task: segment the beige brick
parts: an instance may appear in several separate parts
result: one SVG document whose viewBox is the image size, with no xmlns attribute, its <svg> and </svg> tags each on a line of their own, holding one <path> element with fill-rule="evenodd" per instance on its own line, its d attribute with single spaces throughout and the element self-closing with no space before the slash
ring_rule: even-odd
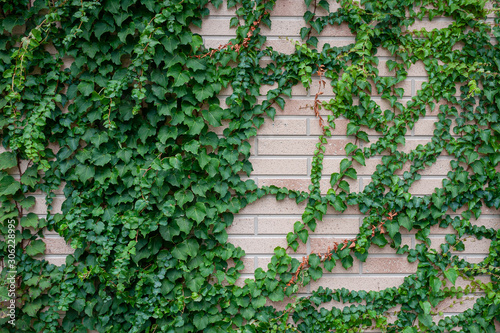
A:
<svg viewBox="0 0 500 333">
<path fill-rule="evenodd" d="M 45 254 L 72 254 L 75 250 L 63 240 L 65 239 L 59 237 L 55 238 L 51 237 L 52 238 L 46 238 L 42 240 L 46 243 L 46 249 Z"/>
<path fill-rule="evenodd" d="M 306 204 L 304 201 L 298 204 L 294 200 L 290 199 L 286 199 L 277 201 L 274 196 L 267 196 L 249 205 L 240 211 L 240 214 L 269 214 L 273 215 L 288 214 L 296 214 L 301 215 L 303 212 Z"/>
<path fill-rule="evenodd" d="M 269 186 L 273 185 L 279 187 L 285 187 L 291 190 L 302 191 L 308 191 L 308 187 L 311 183 L 310 179 L 304 179 L 284 178 L 286 179 L 280 178 L 279 179 L 273 178 L 265 178 L 259 177 L 259 186 Z"/>
<path fill-rule="evenodd" d="M 339 247 L 342 248 L 343 246 L 342 244 L 346 239 L 349 240 L 356 238 L 354 236 L 352 237 L 345 238 L 333 237 L 313 237 L 310 239 L 311 247 L 310 246 L 311 253 L 326 253 L 329 247 L 332 249 L 334 249 L 335 244 L 340 244 Z"/>
<path fill-rule="evenodd" d="M 471 219 L 471 224 L 479 226 L 483 226 L 487 228 L 491 228 L 497 230 L 500 228 L 500 216 L 496 216 L 495 218 L 481 217 L 478 219 Z"/>
<path fill-rule="evenodd" d="M 273 120 L 268 120 L 260 127 L 258 131 L 258 135 L 307 135 L 307 119 L 302 118 L 298 119 L 283 118 L 277 117 Z"/>
<path fill-rule="evenodd" d="M 465 254 L 481 254 L 488 253 L 491 241 L 491 240 L 484 238 L 481 240 L 476 239 L 475 237 L 469 236 L 463 240 L 464 245 L 466 250 L 462 251 L 455 251 L 452 253 Z M 445 238 L 443 237 L 431 237 L 431 248 L 436 249 L 440 249 L 440 245 L 446 243 Z"/>
<path fill-rule="evenodd" d="M 356 235 L 359 231 L 359 218 L 355 217 L 345 217 L 341 215 L 337 217 L 324 217 L 322 221 L 318 221 L 314 234 L 318 235 L 323 234 L 349 234 Z"/>
<path fill-rule="evenodd" d="M 424 66 L 423 62 L 419 60 L 414 64 L 412 64 L 408 70 L 408 77 L 419 76 L 428 76 L 428 74 Z"/>
<path fill-rule="evenodd" d="M 237 247 L 241 247 L 247 255 L 250 254 L 274 254 L 274 249 L 277 247 L 287 248 L 287 242 L 285 236 L 279 237 L 237 237 L 229 236 L 228 241 Z M 299 243 L 299 247 L 297 251 L 298 254 L 307 254 L 306 245 L 300 242 Z M 286 251 L 291 254 L 295 253 L 291 248 Z"/>
<path fill-rule="evenodd" d="M 317 93 L 321 93 L 318 97 L 320 96 L 325 97 L 332 97 L 336 95 L 333 93 L 333 89 L 331 85 L 331 80 L 323 77 L 320 83 L 320 80 L 318 76 L 314 76 L 310 84 L 310 89 L 309 91 L 312 97 L 314 98 Z M 312 69 L 315 70 L 317 69 Z"/>
<path fill-rule="evenodd" d="M 395 76 L 396 74 L 396 72 L 394 68 L 392 71 L 389 71 L 389 69 L 387 65 L 387 61 L 381 60 L 378 65 L 377 68 L 379 72 L 379 76 Z"/>
<path fill-rule="evenodd" d="M 281 139 L 273 138 L 258 138 L 258 155 L 312 155 L 316 149 L 316 145 L 319 141 L 315 138 L 285 138 Z M 325 155 L 336 155 L 343 154 L 345 146 L 354 140 L 342 139 L 329 139 L 327 144 L 325 146 L 326 148 Z"/>
<path fill-rule="evenodd" d="M 355 276 L 357 277 L 352 276 L 348 277 L 324 277 L 316 281 L 312 281 L 310 285 L 311 287 L 311 291 L 317 290 L 321 286 L 325 288 L 336 289 L 345 288 L 352 290 L 380 291 L 387 288 L 396 287 L 402 284 L 404 280 L 404 277 L 386 277 L 378 279 L 373 277 Z"/>
<path fill-rule="evenodd" d="M 227 228 L 227 233 L 230 234 L 254 234 L 254 218 L 252 217 L 253 218 L 236 217 L 233 222 L 231 226 Z"/>
<path fill-rule="evenodd" d="M 346 136 L 347 126 L 350 121 L 347 119 L 341 118 L 339 118 L 335 120 L 335 128 L 331 132 L 333 136 Z M 309 118 L 310 124 L 310 134 L 313 135 L 319 135 L 323 134 L 323 130 L 321 128 L 319 124 L 318 118 L 314 117 L 315 118 L 311 117 Z M 324 117 L 325 123 L 327 119 Z"/>
<path fill-rule="evenodd" d="M 192 32 L 199 34 L 203 36 L 228 36 L 230 38 L 234 38 L 236 35 L 236 28 L 234 27 L 230 28 L 230 18 L 224 18 L 213 16 L 209 17 L 204 18 L 202 23 L 202 27 L 200 28 L 193 25 L 190 27 Z"/>
<path fill-rule="evenodd" d="M 321 221 L 317 221 L 317 226 L 314 232 L 309 233 L 312 235 L 333 234 L 347 234 L 356 235 L 359 230 L 359 218 L 355 217 L 343 217 L 345 216 L 331 217 L 327 216 Z M 296 221 L 301 221 L 301 217 L 259 217 L 258 222 L 258 234 L 286 234 L 289 232 L 293 232 L 293 226 Z"/>
<path fill-rule="evenodd" d="M 295 0 L 280 0 L 275 4 L 274 9 L 270 12 L 271 16 L 277 16 L 298 17 L 302 18 L 303 14 L 308 10 L 304 2 Z M 234 16 L 235 14 L 235 7 L 230 8 L 232 9 L 227 9 L 227 1 L 224 1 L 217 10 L 212 4 L 208 4 L 207 7 L 210 11 L 210 16 L 218 16 L 222 15 L 229 16 L 227 15 Z M 335 11 L 339 6 L 337 3 L 330 1 L 330 11 Z M 318 15 L 327 15 L 326 11 L 320 7 L 318 7 L 316 13 Z M 312 10 L 312 6 L 308 9 Z"/>
<path fill-rule="evenodd" d="M 408 27 L 408 31 L 412 31 L 424 29 L 424 27 L 426 31 L 431 31 L 435 29 L 439 29 L 438 30 L 446 28 L 453 23 L 453 20 L 449 19 L 440 19 L 436 20 L 431 20 L 433 21 L 425 20 L 415 20 L 414 24 Z"/>
<path fill-rule="evenodd" d="M 251 174 L 255 176 L 262 175 L 307 175 L 307 171 L 308 165 L 307 158 L 265 158 L 253 157 L 249 159 L 252 164 L 254 170 Z"/>
<path fill-rule="evenodd" d="M 42 215 L 47 213 L 47 207 L 45 197 L 36 197 L 35 200 L 35 205 L 25 212 L 26 213 L 33 213 L 37 214 Z M 52 205 L 53 207 L 51 211 L 53 214 L 57 213 L 61 213 L 61 206 L 65 199 L 61 197 L 55 197 L 54 196 Z"/>
<path fill-rule="evenodd" d="M 44 256 L 43 259 L 44 259 L 49 263 L 57 266 L 61 266 L 65 264 L 66 262 L 66 256 L 54 256 L 50 255 L 48 256 Z"/>
<path fill-rule="evenodd" d="M 479 296 L 470 295 L 466 295 L 460 299 L 452 298 L 447 298 L 440 302 L 434 309 L 436 312 L 441 311 L 445 313 L 450 313 L 448 312 L 454 313 L 467 311 L 465 310 L 472 308 L 475 303 L 479 298 Z"/>
<path fill-rule="evenodd" d="M 326 26 L 324 30 L 318 35 L 316 31 L 313 28 L 311 35 L 314 36 L 336 37 L 355 37 L 355 35 L 351 33 L 351 31 L 346 23 L 342 23 L 341 25 L 330 25 Z"/>
<path fill-rule="evenodd" d="M 281 0 L 276 2 L 274 9 L 271 13 L 271 17 L 272 15 L 279 16 L 298 17 L 302 18 L 303 15 L 308 9 L 304 2 L 296 0 Z M 330 11 L 333 12 L 337 10 L 340 6 L 337 2 L 328 1 L 330 5 Z M 316 10 L 316 15 L 319 16 L 327 15 L 328 13 L 322 8 L 318 6 Z M 314 7 L 312 5 L 308 8 L 312 11 Z"/>
<path fill-rule="evenodd" d="M 279 187 L 285 187 L 291 190 L 302 191 L 309 191 L 309 187 L 311 183 L 310 179 L 304 179 L 278 178 L 280 179 L 272 178 L 259 178 L 259 186 L 269 186 L 273 185 Z M 325 195 L 331 187 L 329 179 L 321 179 L 320 184 L 321 193 Z M 346 179 L 349 185 L 352 192 L 356 192 L 359 191 L 359 182 L 356 180 Z"/>
<path fill-rule="evenodd" d="M 324 47 L 327 43 L 328 44 L 332 47 L 342 47 L 350 45 L 355 43 L 355 39 L 347 39 L 349 40 L 343 39 L 341 40 L 333 38 L 324 37 L 320 37 L 317 44 L 317 50 L 321 51 Z"/>
<path fill-rule="evenodd" d="M 409 191 L 412 195 L 426 195 L 431 194 L 435 192 L 435 188 L 442 188 L 442 179 L 437 179 L 433 178 L 431 179 L 421 179 L 414 182 L 410 188 Z"/>
<path fill-rule="evenodd" d="M 409 263 L 405 257 L 401 258 L 371 258 L 369 256 L 366 262 L 362 263 L 362 267 L 363 273 L 378 274 L 393 274 L 397 273 L 402 274 L 412 274 L 416 272 L 418 264 L 417 262 Z"/>
<path fill-rule="evenodd" d="M 278 109 L 280 108 L 276 106 L 277 111 L 277 115 L 298 116 L 314 116 L 314 112 L 312 108 L 314 104 L 314 98 L 305 98 L 301 98 L 293 99 L 285 98 L 285 105 L 284 110 Z M 259 98 L 259 104 L 264 99 Z M 328 114 L 327 111 L 323 111 L 323 114 Z"/>
<path fill-rule="evenodd" d="M 244 269 L 239 272 L 241 273 L 248 273 L 253 274 L 255 270 L 254 263 L 254 257 L 247 257 L 249 256 L 241 258 L 241 259 L 244 265 Z M 228 264 L 228 268 L 234 267 L 235 265 L 233 259 L 229 259 L 227 262 Z"/>
<path fill-rule="evenodd" d="M 285 235 L 294 230 L 293 227 L 295 222 L 301 220 L 301 216 L 293 217 L 276 217 L 258 217 L 258 235 L 271 234 L 283 234 Z"/>
<path fill-rule="evenodd" d="M 289 55 L 294 53 L 296 49 L 294 42 L 295 41 L 299 42 L 299 39 L 292 39 L 288 40 L 284 39 L 269 39 L 264 43 L 263 48 L 270 47 L 275 51 L 285 54 Z"/>
<path fill-rule="evenodd" d="M 402 151 L 406 153 L 410 153 L 412 150 L 416 149 L 418 145 L 421 145 L 425 147 L 427 143 L 431 142 L 431 139 L 420 139 L 422 138 L 417 139 L 406 137 L 406 142 L 404 146 L 400 145 L 398 145 L 398 150 Z M 445 149 L 441 152 L 441 156 L 446 156 L 448 155 Z"/>
</svg>

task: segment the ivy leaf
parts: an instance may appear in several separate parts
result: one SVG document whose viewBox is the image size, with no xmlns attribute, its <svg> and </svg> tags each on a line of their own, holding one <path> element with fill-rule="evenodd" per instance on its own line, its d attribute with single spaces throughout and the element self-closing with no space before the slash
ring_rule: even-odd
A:
<svg viewBox="0 0 500 333">
<path fill-rule="evenodd" d="M 191 191 L 187 190 L 178 190 L 174 195 L 175 198 L 179 207 L 183 207 L 187 202 L 189 202 L 193 201 L 194 197 L 193 193 Z"/>
<path fill-rule="evenodd" d="M 37 215 L 33 213 L 30 213 L 26 216 L 21 218 L 20 223 L 23 228 L 36 228 L 38 224 L 38 217 Z"/>
<path fill-rule="evenodd" d="M 411 231 L 413 224 L 410 219 L 406 214 L 402 214 L 398 216 L 398 222 L 400 226 L 404 227 L 409 231 Z"/>
<path fill-rule="evenodd" d="M 350 161 L 350 160 L 346 158 L 342 160 L 340 164 L 340 173 L 344 173 L 344 171 L 352 165 L 352 161 Z"/>
<path fill-rule="evenodd" d="M 181 65 L 177 64 L 175 64 L 175 65 L 169 68 L 167 72 L 167 76 L 173 77 L 174 81 L 173 87 L 177 87 L 181 86 L 185 84 L 189 81 L 189 77 L 184 71 Z"/>
<path fill-rule="evenodd" d="M 204 279 L 203 277 L 198 275 L 192 278 L 188 279 L 187 278 L 186 285 L 192 292 L 196 292 L 200 290 L 203 285 L 205 281 L 205 277 Z"/>
<path fill-rule="evenodd" d="M 206 208 L 205 204 L 198 202 L 194 205 L 189 207 L 186 212 L 186 215 L 190 218 L 194 220 L 199 223 L 205 218 L 206 214 Z"/>
<path fill-rule="evenodd" d="M 278 287 L 279 288 L 274 289 L 269 296 L 269 299 L 274 302 L 283 301 L 284 297 L 284 293 L 282 289 Z"/>
<path fill-rule="evenodd" d="M 37 183 L 38 179 L 38 171 L 36 166 L 34 165 L 33 165 L 28 168 L 27 169 L 21 177 L 21 183 L 32 187 L 33 186 Z"/>
<path fill-rule="evenodd" d="M 186 66 L 189 68 L 195 70 L 193 71 L 204 70 L 206 69 L 206 66 L 203 60 L 195 58 L 189 58 L 186 63 Z"/>
<path fill-rule="evenodd" d="M 11 195 L 16 193 L 20 188 L 20 183 L 13 178 L 12 176 L 8 175 L 4 175 L 0 181 L 0 196 L 3 195 Z"/>
<path fill-rule="evenodd" d="M 199 245 L 197 241 L 191 238 L 190 238 L 177 245 L 172 251 L 172 256 L 177 259 L 182 260 L 186 260 L 188 256 L 193 257 L 197 255 L 199 249 Z"/>
<path fill-rule="evenodd" d="M 205 312 L 203 312 L 196 315 L 194 316 L 193 323 L 196 327 L 198 330 L 202 330 L 207 327 L 209 323 L 209 319 Z"/>
<path fill-rule="evenodd" d="M 33 196 L 29 196 L 19 201 L 20 206 L 24 209 L 28 209 L 33 206 L 35 205 L 35 199 Z"/>
<path fill-rule="evenodd" d="M 31 242 L 26 248 L 26 254 L 28 254 L 30 256 L 34 256 L 38 254 L 42 254 L 45 252 L 46 246 L 46 245 L 42 240 L 38 239 Z"/>
<path fill-rule="evenodd" d="M 92 178 L 95 176 L 95 168 L 92 166 L 85 165 L 79 164 L 76 168 L 76 174 L 83 183 Z"/>
<path fill-rule="evenodd" d="M 212 96 L 213 96 L 214 92 L 213 87 L 210 85 L 205 85 L 197 84 L 192 88 L 197 100 L 201 102 Z"/>
<path fill-rule="evenodd" d="M 0 170 L 4 170 L 9 169 L 13 167 L 17 166 L 17 161 L 15 153 L 11 152 L 5 152 L 1 154 L 0 155 Z"/>
<path fill-rule="evenodd" d="M 98 148 L 100 145 L 109 141 L 109 135 L 104 131 L 98 131 L 90 138 L 90 142 L 96 146 Z"/>
<path fill-rule="evenodd" d="M 435 294 L 439 292 L 442 286 L 442 283 L 440 279 L 439 278 L 435 276 L 431 276 L 430 279 L 430 283 L 432 291 Z M 430 304 L 429 305 L 430 307 Z"/>
<path fill-rule="evenodd" d="M 457 271 L 453 268 L 451 268 L 445 271 L 444 272 L 445 277 L 454 285 L 455 285 L 456 280 L 458 276 L 458 275 Z"/>
<path fill-rule="evenodd" d="M 224 111 L 220 106 L 216 105 L 211 105 L 208 110 L 202 110 L 202 114 L 205 119 L 211 126 L 216 127 L 221 126 L 221 120 L 223 116 L 224 112 Z"/>
<path fill-rule="evenodd" d="M 22 309 L 24 313 L 25 313 L 32 317 L 36 317 L 36 316 L 38 312 L 41 308 L 43 304 L 40 298 L 38 299 L 36 299 L 23 305 Z"/>
<path fill-rule="evenodd" d="M 364 166 L 366 166 L 365 162 L 365 158 L 363 153 L 359 150 L 353 157 L 353 159 L 357 161 L 360 164 Z"/>
<path fill-rule="evenodd" d="M 81 81 L 78 85 L 78 91 L 80 91 L 83 96 L 90 96 L 94 90 L 94 82 L 85 81 Z"/>
<path fill-rule="evenodd" d="M 346 176 L 352 179 L 356 180 L 357 178 L 357 172 L 354 168 L 350 168 L 346 170 L 345 175 Z"/>
</svg>

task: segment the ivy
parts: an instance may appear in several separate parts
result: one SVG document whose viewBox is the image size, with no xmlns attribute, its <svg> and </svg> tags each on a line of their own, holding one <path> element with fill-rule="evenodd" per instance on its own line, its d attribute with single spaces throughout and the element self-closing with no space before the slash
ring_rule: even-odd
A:
<svg viewBox="0 0 500 333">
<path fill-rule="evenodd" d="M 222 1 L 195 0 L 139 1 L 14 0 L 0 4 L 1 133 L 4 152 L 0 154 L 1 258 L 7 263 L 15 243 L 16 326 L 10 325 L 8 316 L 0 316 L 0 332 L 263 332 L 349 332 L 375 328 L 388 332 L 495 332 L 494 320 L 499 318 L 499 231 L 470 223 L 488 209 L 500 209 L 500 134 L 499 45 L 499 19 L 489 20 L 486 15 L 499 12 L 496 1 L 492 10 L 485 9 L 486 1 L 339 0 L 340 7 L 332 12 L 328 2 L 305 0 L 304 26 L 292 54 L 282 54 L 267 46 L 260 29 L 271 26 L 275 1 L 228 0 L 227 7 L 237 10 L 231 22 L 237 37 L 215 49 L 207 50 L 200 35 L 191 32 L 209 14 L 208 3 L 220 8 Z M 267 195 L 307 202 L 303 214 L 287 237 L 288 246 L 294 251 L 312 235 L 330 206 L 339 213 L 356 206 L 364 216 L 357 237 L 338 242 L 300 261 L 278 246 L 266 270 L 257 268 L 252 279 L 241 280 L 244 251 L 228 242 L 227 230 L 239 210 Z M 257 134 L 257 129 L 292 97 L 292 87 L 299 84 L 309 89 L 314 74 L 321 81 L 312 106 L 323 132 L 312 154 L 311 184 L 307 193 L 272 186 L 260 188 L 242 177 L 251 175 L 249 140 Z M 412 262 L 418 261 L 417 272 L 405 278 L 400 286 L 376 292 L 320 288 L 306 297 L 298 297 L 299 287 L 320 279 L 335 267 L 351 268 L 355 258 L 365 262 L 371 245 L 389 246 Z M 320 183 L 327 144 L 339 117 L 348 118 L 347 135 L 352 138 L 325 195 L 321 194 Z M 432 195 L 410 195 L 410 186 L 446 152 L 450 158 L 451 171 Z M 428 143 L 404 153 L 405 136 L 430 109 L 438 112 L 434 134 Z M 45 252 L 45 229 L 57 232 L 76 249 L 60 267 L 39 258 Z M 356 38 L 349 46 L 318 48 L 317 33 L 345 22 Z M 411 101 L 403 102 L 404 90 L 396 85 L 407 78 L 409 68 L 421 60 L 429 78 Z M 491 239 L 489 255 L 479 263 L 470 263 L 458 256 L 468 237 Z M 445 300 L 456 301 L 478 292 L 474 306 L 462 313 L 438 319 L 434 308 Z M 383 158 L 362 192 L 351 190 L 347 179 L 358 179 L 357 169 L 378 154 Z M 449 17 L 454 21 L 440 30 L 411 30 L 412 23 L 425 17 Z M 454 228 L 438 249 L 430 247 L 430 227 Z M 35 204 L 34 193 L 43 193 L 49 210 L 45 219 L 29 211 Z M 394 76 L 379 76 L 379 50 L 386 49 L 395 57 L 385 63 Z M 2 266 L 0 293 L 3 304 L 10 304 L 7 266 Z M 64 181 L 63 214 L 52 214 L 56 192 Z M 418 244 L 412 249 L 402 243 L 401 231 L 413 231 Z M 320 102 L 326 79 L 330 79 L 335 98 Z M 371 98 L 374 91 L 392 106 L 385 111 Z M 228 86 L 233 90 L 222 109 L 219 94 Z M 276 85 L 262 101 L 259 89 L 264 85 Z M 269 305 L 290 300 L 281 311 Z M 328 308 L 321 305 L 334 301 L 344 305 Z M 273 60 L 264 66 L 260 62 L 265 56 Z M 221 136 L 213 130 L 224 125 Z M 320 108 L 329 112 L 323 119 Z M 459 279 L 469 283 L 459 287 Z M 319 17 L 318 8 L 327 14 Z"/>
</svg>

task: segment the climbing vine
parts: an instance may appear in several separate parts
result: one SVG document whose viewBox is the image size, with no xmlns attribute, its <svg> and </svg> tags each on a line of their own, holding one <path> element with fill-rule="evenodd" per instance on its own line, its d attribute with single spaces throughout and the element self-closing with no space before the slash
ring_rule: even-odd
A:
<svg viewBox="0 0 500 333">
<path fill-rule="evenodd" d="M 357 332 L 376 327 L 385 332 L 495 332 L 494 320 L 500 318 L 499 267 L 500 231 L 470 223 L 486 209 L 500 209 L 500 145 L 499 18 L 486 18 L 499 7 L 487 10 L 485 0 L 362 0 L 340 0 L 338 9 L 331 12 L 328 1 L 305 0 L 304 24 L 293 54 L 283 54 L 264 46 L 266 39 L 260 29 L 272 26 L 271 14 L 276 1 L 227 0 L 226 6 L 237 10 L 230 24 L 236 27 L 236 37 L 218 49 L 206 49 L 201 36 L 192 32 L 210 12 L 207 5 L 222 6 L 222 0 L 103 0 L 13 0 L 0 2 L 1 138 L 5 151 L 0 156 L 0 197 L 2 270 L 0 332 L 279 332 Z M 321 88 L 311 106 L 323 130 L 313 153 L 309 192 L 300 192 L 273 186 L 260 188 L 241 175 L 251 175 L 249 139 L 255 136 L 259 127 L 285 105 L 294 85 L 309 87 L 313 76 L 330 79 L 335 98 L 320 102 Z M 304 213 L 287 237 L 288 247 L 294 251 L 309 238 L 329 208 L 341 212 L 356 206 L 364 216 L 358 235 L 297 261 L 286 249 L 277 247 L 267 270 L 255 269 L 254 278 L 237 285 L 245 252 L 228 242 L 227 229 L 238 211 L 266 195 L 306 202 Z M 355 257 L 365 262 L 371 245 L 389 246 L 419 266 L 400 286 L 375 292 L 320 288 L 306 297 L 297 297 L 298 289 L 339 265 L 349 269 Z M 320 182 L 328 137 L 335 133 L 336 118 L 348 118 L 347 134 L 356 140 L 346 145 L 339 172 L 331 174 L 329 192 L 321 195 Z M 442 154 L 449 154 L 451 171 L 432 195 L 415 196 L 408 193 L 411 186 Z M 431 141 L 408 152 L 401 151 L 407 131 L 430 109 L 439 111 Z M 60 268 L 40 259 L 45 250 L 44 230 L 58 231 L 76 250 Z M 402 102 L 404 90 L 398 86 L 418 60 L 423 62 L 429 79 L 409 102 Z M 324 45 L 320 50 L 317 37 L 327 26 L 345 24 L 356 37 L 352 44 L 342 47 Z M 481 263 L 469 263 L 456 254 L 463 250 L 466 236 L 491 239 L 489 254 Z M 457 315 L 434 319 L 436 305 L 447 299 L 455 300 L 479 294 L 473 307 Z M 357 168 L 376 155 L 384 155 L 363 192 L 352 192 L 346 178 L 357 179 Z M 411 25 L 425 16 L 453 18 L 448 27 L 438 30 L 411 30 Z M 439 249 L 432 249 L 428 235 L 431 227 L 454 228 Z M 377 53 L 383 48 L 395 57 L 386 64 L 394 76 L 379 76 Z M 48 211 L 44 218 L 30 211 L 37 193 L 44 193 Z M 63 185 L 65 199 L 61 214 L 52 214 L 56 190 Z M 416 232 L 416 248 L 402 245 L 401 228 Z M 374 91 L 390 103 L 392 109 L 383 110 L 372 98 Z M 219 93 L 229 86 L 233 90 L 222 109 Z M 264 100 L 258 99 L 262 85 L 275 85 Z M 16 299 L 15 325 L 11 322 L 10 301 Z M 274 308 L 271 302 L 280 302 L 290 300 L 283 311 Z M 345 304 L 329 308 L 321 305 L 333 301 Z M 228 122 L 220 136 L 212 130 Z M 264 66 L 260 60 L 266 56 L 273 60 Z M 370 138 L 366 130 L 375 130 L 378 135 Z M 320 117 L 319 109 L 328 110 L 328 116 Z M 457 284 L 458 279 L 468 282 L 466 288 Z M 8 291 L 15 284 L 15 296 Z"/>
</svg>

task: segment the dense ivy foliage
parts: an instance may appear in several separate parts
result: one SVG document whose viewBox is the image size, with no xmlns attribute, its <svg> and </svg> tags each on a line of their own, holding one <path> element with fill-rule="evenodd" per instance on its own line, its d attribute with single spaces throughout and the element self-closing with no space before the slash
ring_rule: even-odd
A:
<svg viewBox="0 0 500 333">
<path fill-rule="evenodd" d="M 470 223 L 486 209 L 500 209 L 500 173 L 495 170 L 500 160 L 500 88 L 498 77 L 500 58 L 498 19 L 486 20 L 485 0 L 362 0 L 340 0 L 341 8 L 331 12 L 327 1 L 307 1 L 301 39 L 292 55 L 278 53 L 264 44 L 261 26 L 271 26 L 274 1 L 228 0 L 227 7 L 236 7 L 236 38 L 218 50 L 206 50 L 201 37 L 191 32 L 209 13 L 208 0 L 95 0 L 13 0 L 0 2 L 0 93 L 2 145 L 9 150 L 0 155 L 1 233 L 7 238 L 9 218 L 16 221 L 17 298 L 16 326 L 8 324 L 9 317 L 0 318 L 0 332 L 86 332 L 89 328 L 102 332 L 312 332 L 355 332 L 374 326 L 388 332 L 494 332 L 494 319 L 500 316 L 499 270 L 499 231 Z M 313 154 L 310 192 L 303 193 L 275 187 L 258 188 L 252 180 L 242 180 L 241 175 L 251 175 L 249 140 L 268 117 L 272 118 L 298 83 L 308 87 L 314 74 L 331 79 L 335 98 L 313 106 L 332 111 L 322 122 L 324 131 Z M 257 269 L 254 278 L 236 286 L 244 252 L 227 242 L 226 228 L 231 225 L 235 213 L 266 194 L 308 202 L 302 217 L 286 239 L 293 250 L 308 239 L 330 206 L 341 212 L 351 205 L 365 214 L 358 236 L 299 261 L 278 247 L 267 270 Z M 308 297 L 294 298 L 300 288 L 336 266 L 351 267 L 354 257 L 365 261 L 370 245 L 387 246 L 419 263 L 417 273 L 407 277 L 401 286 L 376 292 L 320 289 Z M 340 115 L 350 120 L 346 133 L 357 140 L 345 147 L 346 157 L 340 164 L 340 172 L 331 175 L 331 189 L 323 196 L 319 189 L 325 146 Z M 411 196 L 408 191 L 423 170 L 446 152 L 451 158 L 449 175 L 431 196 Z M 430 109 L 439 109 L 433 140 L 407 153 L 401 151 L 407 131 Z M 57 231 L 77 249 L 60 268 L 39 258 L 44 251 L 43 228 Z M 407 78 L 408 68 L 421 59 L 430 78 L 412 100 L 402 104 L 403 90 L 396 85 Z M 317 35 L 326 27 L 346 23 L 357 39 L 349 46 L 317 48 Z M 43 219 L 28 211 L 35 202 L 32 192 L 46 193 L 49 209 L 60 183 L 65 182 L 63 214 L 50 214 Z M 434 307 L 446 299 L 455 299 L 481 291 L 474 306 L 460 314 L 433 321 Z M 464 250 L 464 237 L 490 238 L 490 255 L 477 265 L 468 262 L 451 252 Z M 356 167 L 380 153 L 383 157 L 365 190 L 351 192 L 346 177 L 357 179 Z M 446 16 L 454 20 L 446 29 L 410 31 L 412 23 L 424 17 Z M 455 229 L 437 251 L 431 248 L 429 235 L 431 226 Z M 385 47 L 398 60 L 386 62 L 394 77 L 379 77 L 377 51 Z M 400 227 L 415 231 L 417 246 L 412 249 L 401 243 Z M 227 108 L 220 108 L 219 91 L 232 86 Z M 392 109 L 384 110 L 371 98 L 374 91 L 390 102 Z M 257 99 L 261 85 L 277 84 L 264 100 Z M 281 301 L 292 297 L 284 312 L 274 309 L 269 301 Z M 6 269 L 2 271 L 1 299 L 7 300 Z M 220 137 L 211 130 L 225 120 L 229 123 Z M 345 307 L 321 308 L 331 300 L 345 303 Z M 0 257 L 7 259 L 8 244 L 1 242 Z M 458 278 L 468 280 L 468 287 L 454 286 Z M 266 66 L 258 65 L 264 56 L 273 60 Z M 375 129 L 380 136 L 368 137 L 367 128 Z M 319 7 L 330 14 L 318 17 Z M 394 174 L 406 166 L 401 178 Z M 221 0 L 212 0 L 213 6 L 221 6 Z"/>
</svg>

